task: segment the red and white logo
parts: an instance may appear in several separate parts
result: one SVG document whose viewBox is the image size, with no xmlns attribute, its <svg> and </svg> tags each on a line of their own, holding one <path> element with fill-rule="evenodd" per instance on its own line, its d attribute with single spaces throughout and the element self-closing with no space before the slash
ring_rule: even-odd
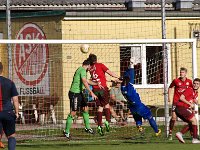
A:
<svg viewBox="0 0 200 150">
<path fill-rule="evenodd" d="M 16 73 L 19 79 L 26 85 L 31 85 L 33 86 L 39 84 L 43 79 L 48 69 L 49 51 L 48 45 L 46 44 L 15 44 L 14 47 L 14 64 Z M 21 40 L 41 40 L 46 39 L 46 37 L 44 33 L 37 25 L 32 23 L 28 23 L 23 26 L 20 30 L 16 36 L 16 39 Z"/>
</svg>

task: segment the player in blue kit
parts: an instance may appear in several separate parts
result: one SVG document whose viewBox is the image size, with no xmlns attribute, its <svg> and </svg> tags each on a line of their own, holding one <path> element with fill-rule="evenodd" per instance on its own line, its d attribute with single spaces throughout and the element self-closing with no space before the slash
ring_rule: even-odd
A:
<svg viewBox="0 0 200 150">
<path fill-rule="evenodd" d="M 135 62 L 135 60 L 131 58 L 130 60 L 130 64 L 127 70 L 125 71 L 124 76 L 129 76 L 130 77 L 130 81 L 129 82 L 133 84 L 134 84 L 135 72 L 134 65 L 136 65 Z M 140 116 L 136 113 L 133 114 L 132 112 L 133 117 L 136 123 L 136 126 L 139 132 L 143 132 L 144 128 L 143 130 L 142 124 L 142 120 L 141 116 Z"/>
<path fill-rule="evenodd" d="M 146 120 L 146 119 L 148 120 L 156 135 L 157 136 L 159 136 L 161 134 L 161 130 L 159 129 L 158 128 L 156 123 L 155 120 L 154 120 L 150 110 L 147 106 L 142 103 L 139 95 L 133 85 L 130 81 L 130 77 L 127 73 L 127 75 L 125 75 L 121 84 L 121 89 L 122 93 L 127 100 L 129 106 L 128 106 L 133 116 L 136 120 L 137 123 L 141 125 L 140 126 L 142 125 L 142 118 Z"/>
</svg>

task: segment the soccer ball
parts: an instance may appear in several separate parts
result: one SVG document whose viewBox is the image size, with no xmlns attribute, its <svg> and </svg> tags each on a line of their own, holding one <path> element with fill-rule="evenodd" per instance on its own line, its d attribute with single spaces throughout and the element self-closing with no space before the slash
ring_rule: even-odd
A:
<svg viewBox="0 0 200 150">
<path fill-rule="evenodd" d="M 88 53 L 89 51 L 89 45 L 88 44 L 85 44 L 81 45 L 80 49 L 82 53 Z"/>
</svg>

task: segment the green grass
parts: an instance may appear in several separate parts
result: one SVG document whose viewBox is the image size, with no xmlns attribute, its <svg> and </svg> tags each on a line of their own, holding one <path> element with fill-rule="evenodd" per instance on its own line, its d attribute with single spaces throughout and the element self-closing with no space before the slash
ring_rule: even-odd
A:
<svg viewBox="0 0 200 150">
<path fill-rule="evenodd" d="M 93 135 L 88 135 L 90 134 L 85 133 L 83 129 L 71 129 L 72 139 L 73 140 L 69 141 L 62 136 L 62 130 L 45 130 L 39 131 L 41 130 L 25 131 L 20 132 L 17 134 L 24 134 L 22 135 L 32 134 L 32 135 L 41 133 L 41 135 L 44 134 L 53 133 L 57 135 L 53 138 L 43 139 L 28 139 L 18 140 L 17 149 L 22 150 L 50 150 L 64 150 L 68 149 L 73 150 L 126 150 L 146 150 L 144 149 L 151 150 L 168 150 L 172 149 L 180 150 L 178 149 L 184 150 L 188 149 L 192 150 L 200 147 L 200 145 L 191 144 L 191 139 L 188 134 L 185 139 L 187 144 L 183 144 L 179 143 L 175 136 L 173 141 L 168 141 L 165 137 L 164 133 L 159 137 L 155 137 L 153 130 L 149 127 L 145 127 L 145 133 L 146 134 L 142 135 L 137 131 L 135 126 L 124 127 L 116 128 L 112 127 L 110 132 L 105 134 L 105 136 L 101 136 L 97 134 Z M 176 127 L 174 133 L 180 128 L 181 127 Z M 164 127 L 160 127 L 163 131 L 164 131 Z"/>
<path fill-rule="evenodd" d="M 25 145 L 19 145 L 18 144 L 17 149 L 24 150 L 41 150 L 45 149 L 52 150 L 64 150 L 68 149 L 73 150 L 156 150 L 168 150 L 172 149 L 177 150 L 195 150 L 199 149 L 199 145 L 194 145 L 188 144 L 182 145 L 184 144 L 168 144 L 164 143 L 160 144 L 152 144 L 154 143 L 148 144 L 140 144 L 128 143 L 130 144 L 124 143 L 115 143 L 111 144 L 97 143 L 92 143 L 84 144 L 78 143 L 72 144 L 61 142 L 53 143 L 55 144 L 49 143 L 40 143 Z"/>
</svg>

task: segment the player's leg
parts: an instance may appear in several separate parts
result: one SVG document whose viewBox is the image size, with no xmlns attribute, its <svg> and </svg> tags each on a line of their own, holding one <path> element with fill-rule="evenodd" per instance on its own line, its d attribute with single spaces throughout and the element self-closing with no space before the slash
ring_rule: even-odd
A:
<svg viewBox="0 0 200 150">
<path fill-rule="evenodd" d="M 191 125 L 190 131 L 191 131 L 193 135 L 192 134 L 193 138 L 192 143 L 195 144 L 200 144 L 200 141 L 198 139 L 198 133 L 197 120 L 195 116 L 193 116 L 189 121 L 191 122 L 192 126 Z"/>
<path fill-rule="evenodd" d="M 97 128 L 98 132 L 102 137 L 104 134 L 102 126 L 102 117 L 103 111 L 103 107 L 99 106 L 98 105 L 97 117 L 97 121 L 98 127 Z"/>
<path fill-rule="evenodd" d="M 195 117 L 193 112 L 190 110 L 186 108 L 182 107 L 177 107 L 175 110 L 178 117 L 184 121 L 185 122 L 189 123 L 190 127 L 189 127 L 191 132 L 194 134 L 192 135 L 193 137 L 192 143 L 197 144 L 195 143 L 200 143 L 200 141 L 196 138 L 198 137 L 197 132 L 197 121 Z M 182 134 L 181 132 L 177 132 L 176 135 L 176 136 L 179 140 L 180 142 L 185 143 L 185 141 L 183 139 Z"/>
<path fill-rule="evenodd" d="M 109 124 L 111 117 L 110 119 L 111 115 L 110 111 L 109 98 L 109 91 L 107 87 L 106 87 L 103 92 L 103 96 L 102 94 L 103 100 L 102 98 L 103 102 L 101 103 L 103 103 L 105 110 L 105 114 L 106 120 Z"/>
<path fill-rule="evenodd" d="M 3 127 L 1 121 L 0 123 L 0 148 L 5 148 L 5 146 L 2 142 L 3 131 Z"/>
<path fill-rule="evenodd" d="M 136 113 L 132 112 L 132 115 L 135 121 L 136 125 L 137 128 L 139 132 L 143 132 L 142 123 L 142 117 Z"/>
<path fill-rule="evenodd" d="M 103 91 L 102 89 L 101 95 L 102 99 L 101 97 L 101 103 L 104 108 L 106 121 L 105 120 L 104 124 L 106 128 L 106 131 L 109 132 L 110 130 L 110 125 L 109 124 L 111 120 L 111 115 L 109 101 L 109 94 L 110 96 L 108 88 L 106 86 Z"/>
<path fill-rule="evenodd" d="M 128 107 L 136 123 L 136 127 L 137 127 L 139 132 L 142 132 L 143 131 L 142 124 L 142 116 L 141 116 L 137 113 L 136 112 L 135 108 L 134 108 L 130 106 Z"/>
<path fill-rule="evenodd" d="M 150 122 L 149 123 L 153 129 L 157 137 L 158 136 L 161 134 L 161 130 L 159 129 L 158 128 L 158 127 L 154 119 L 153 118 L 153 117 L 149 108 L 143 104 L 142 104 L 140 108 L 139 108 L 137 113 L 145 119 L 146 119 Z"/>
<path fill-rule="evenodd" d="M 88 106 L 84 106 L 86 107 L 83 107 L 83 112 L 82 113 L 85 126 L 85 132 L 92 134 L 94 134 L 94 132 L 90 126 L 89 119 Z"/>
<path fill-rule="evenodd" d="M 72 124 L 73 119 L 75 116 L 77 111 L 80 106 L 80 96 L 82 95 L 74 93 L 69 91 L 69 94 L 68 94 L 70 101 L 70 107 L 71 111 L 68 115 L 66 122 L 66 124 L 64 132 L 63 133 L 65 137 L 69 139 L 70 137 L 70 131 Z"/>
<path fill-rule="evenodd" d="M 110 106 L 111 105 L 107 104 L 105 106 L 105 113 L 106 121 L 104 122 L 106 129 L 107 132 L 111 131 L 110 130 L 110 124 L 109 126 L 110 121 L 110 117 L 111 115 L 110 110 Z"/>
<path fill-rule="evenodd" d="M 169 129 L 168 140 L 172 140 L 172 133 L 177 117 L 175 111 L 176 106 L 174 105 L 172 105 L 171 119 L 170 120 L 169 125 Z"/>
<path fill-rule="evenodd" d="M 94 91 L 94 94 L 99 98 L 96 100 L 96 104 L 98 108 L 97 111 L 97 126 L 98 124 L 97 130 L 100 135 L 103 136 L 104 134 L 102 126 L 102 119 L 103 111 L 102 102 L 101 104 L 102 100 L 101 91 Z"/>
<path fill-rule="evenodd" d="M 84 97 L 82 93 L 81 94 L 81 100 L 80 98 L 81 101 L 82 113 L 85 126 L 85 130 L 87 133 L 94 134 L 94 132 L 90 126 L 89 120 L 89 116 L 87 102 Z"/>
<path fill-rule="evenodd" d="M 3 129 L 6 136 L 8 140 L 8 150 L 15 150 L 16 146 L 15 130 L 15 124 L 16 116 L 14 112 L 12 111 L 7 111 L 9 112 L 4 112 L 3 111 L 4 115 L 3 119 L 1 119 L 2 121 Z"/>
<path fill-rule="evenodd" d="M 73 119 L 76 115 L 76 111 L 71 111 L 68 115 L 66 122 L 66 124 L 65 129 L 63 133 L 66 137 L 67 138 L 69 139 L 70 137 L 70 131 L 72 124 Z"/>
<path fill-rule="evenodd" d="M 96 101 L 96 104 L 98 108 L 97 111 L 97 124 L 99 129 L 101 127 L 102 129 L 102 116 L 103 112 L 102 99 L 102 95 L 101 97 L 102 93 L 101 95 L 102 91 L 100 90 L 95 90 L 94 93 L 98 98 Z"/>
</svg>

